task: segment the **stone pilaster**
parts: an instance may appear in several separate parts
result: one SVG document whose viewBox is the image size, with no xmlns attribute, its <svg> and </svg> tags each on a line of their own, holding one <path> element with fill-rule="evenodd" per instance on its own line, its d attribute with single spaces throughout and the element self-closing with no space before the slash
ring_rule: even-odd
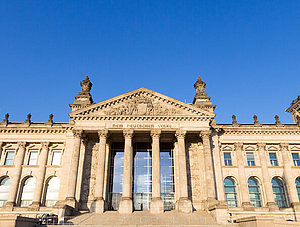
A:
<svg viewBox="0 0 300 227">
<path fill-rule="evenodd" d="M 164 209 L 163 202 L 161 198 L 161 190 L 160 169 L 160 137 L 161 131 L 159 130 L 153 130 L 151 131 L 152 143 L 152 197 L 150 205 L 150 212 L 153 213 L 163 213 Z"/>
<path fill-rule="evenodd" d="M 210 144 L 211 131 L 209 130 L 205 131 L 201 131 L 200 136 L 203 142 L 203 147 L 205 164 L 205 168 L 207 196 L 208 196 L 207 201 L 207 207 L 209 207 L 217 203 L 216 199 L 215 186 L 214 177 L 213 166 L 211 150 L 211 142 Z"/>
<path fill-rule="evenodd" d="M 221 148 L 220 150 L 221 144 L 219 138 L 218 132 L 216 131 L 215 135 L 212 136 L 213 148 L 213 164 L 215 171 L 215 177 L 216 191 L 217 203 L 209 207 L 208 208 L 210 212 L 214 217 L 217 223 L 220 224 L 227 224 L 228 222 L 229 215 L 227 211 L 228 207 L 228 206 L 225 200 L 225 196 L 223 178 L 222 168 L 221 153 Z"/>
<path fill-rule="evenodd" d="M 266 196 L 267 204 L 266 202 L 267 208 L 268 206 L 270 210 L 278 210 L 278 206 L 276 205 L 274 197 L 273 192 L 271 181 L 269 174 L 267 163 L 266 150 L 266 144 L 264 143 L 258 143 L 257 146 L 261 164 L 261 166 L 263 181 Z"/>
<path fill-rule="evenodd" d="M 119 206 L 119 213 L 130 213 L 133 211 L 132 196 L 132 181 L 133 161 L 133 151 L 132 142 L 133 134 L 133 130 L 124 130 L 123 133 L 125 141 L 124 148 L 124 157 L 123 178 L 123 188 L 122 197 Z"/>
<path fill-rule="evenodd" d="M 15 167 L 11 182 L 10 189 L 7 202 L 5 206 L 8 207 L 12 207 L 15 205 L 17 193 L 19 185 L 22 170 L 22 166 L 24 159 L 26 142 L 19 142 L 18 145 L 18 147 L 15 155 L 14 164 Z"/>
<path fill-rule="evenodd" d="M 291 165 L 292 163 L 289 157 L 289 153 L 288 144 L 286 143 L 281 143 L 280 145 L 280 149 L 282 153 L 283 164 L 284 170 L 284 180 L 285 178 L 288 193 L 287 193 L 289 197 L 289 201 L 290 201 L 292 206 L 297 210 L 300 210 L 300 205 L 298 196 L 295 183 L 295 179 L 293 177 Z"/>
<path fill-rule="evenodd" d="M 81 130 L 73 130 L 74 141 L 73 148 L 72 158 L 69 175 L 68 188 L 67 196 L 66 200 L 66 204 L 74 208 L 76 207 L 75 193 L 76 185 L 78 170 L 79 160 L 80 152 L 81 140 L 83 135 L 83 131 Z"/>
<path fill-rule="evenodd" d="M 99 139 L 99 153 L 97 166 L 96 175 L 96 180 L 95 197 L 96 201 L 95 202 L 95 212 L 98 213 L 103 213 L 105 209 L 105 203 L 103 194 L 104 188 L 104 180 L 105 172 L 104 174 L 105 167 L 106 147 L 107 138 L 108 134 L 108 130 L 103 129 L 98 131 Z"/>
<path fill-rule="evenodd" d="M 39 166 L 37 178 L 34 195 L 33 202 L 31 205 L 33 207 L 39 207 L 41 204 L 41 199 L 44 182 L 45 178 L 46 166 L 48 157 L 49 145 L 51 143 L 47 142 L 43 142 L 41 143 L 42 147 L 39 157 Z"/>
<path fill-rule="evenodd" d="M 186 159 L 185 142 L 185 138 L 186 132 L 181 130 L 178 130 L 175 135 L 177 139 L 178 143 L 178 155 L 179 175 L 179 179 L 180 197 L 178 201 L 176 203 L 176 208 L 177 208 L 179 212 L 187 213 L 191 213 L 192 211 L 192 204 L 188 197 L 188 189 L 187 172 Z"/>
<path fill-rule="evenodd" d="M 245 211 L 246 210 L 250 210 L 254 208 L 252 204 L 251 206 L 249 194 L 248 184 L 245 172 L 245 166 L 244 168 L 245 163 L 243 157 L 243 144 L 241 143 L 235 143 L 235 151 L 237 158 L 237 162 L 239 175 L 239 179 L 241 195 L 241 204 Z"/>
</svg>

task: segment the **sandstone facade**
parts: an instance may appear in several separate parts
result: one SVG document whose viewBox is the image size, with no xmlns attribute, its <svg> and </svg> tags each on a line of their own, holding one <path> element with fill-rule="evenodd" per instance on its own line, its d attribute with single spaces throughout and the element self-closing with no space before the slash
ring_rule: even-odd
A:
<svg viewBox="0 0 300 227">
<path fill-rule="evenodd" d="M 297 224 L 300 217 L 300 153 L 300 98 L 296 99 L 287 110 L 292 114 L 294 124 L 282 124 L 276 115 L 274 124 L 261 124 L 255 115 L 253 124 L 239 124 L 234 115 L 232 124 L 220 124 L 215 122 L 214 106 L 205 92 L 205 84 L 199 77 L 194 85 L 196 94 L 192 104 L 188 104 L 144 88 L 138 89 L 95 104 L 90 94 L 92 84 L 87 76 L 81 83 L 81 90 L 75 98 L 75 102 L 71 104 L 70 121 L 66 123 L 54 123 L 51 114 L 47 123 L 32 123 L 30 113 L 24 123 L 10 123 L 8 113 L 0 125 L 0 216 L 19 215 L 32 218 L 45 213 L 56 213 L 61 221 L 77 211 L 87 211 L 100 214 L 110 210 L 116 210 L 121 214 L 129 214 L 138 209 L 149 210 L 153 214 L 162 214 L 169 208 L 182 213 L 190 213 L 199 211 L 211 214 L 219 225 L 237 222 L 244 224 L 263 217 L 275 219 L 282 223 L 288 221 Z M 143 159 L 151 160 L 145 167 L 151 171 L 142 175 L 137 172 L 142 170 L 137 167 L 137 152 L 144 150 L 151 154 Z M 121 154 L 121 185 L 116 185 L 116 154 Z M 165 165 L 161 155 L 165 146 L 171 164 Z M 136 189 L 135 184 L 143 185 L 150 184 L 147 192 Z M 145 177 L 143 182 L 137 181 L 137 174 Z M 163 189 L 162 182 L 169 187 L 167 194 Z M 114 190 L 115 186 L 122 189 L 119 195 Z M 170 177 L 161 174 L 170 170 Z"/>
</svg>

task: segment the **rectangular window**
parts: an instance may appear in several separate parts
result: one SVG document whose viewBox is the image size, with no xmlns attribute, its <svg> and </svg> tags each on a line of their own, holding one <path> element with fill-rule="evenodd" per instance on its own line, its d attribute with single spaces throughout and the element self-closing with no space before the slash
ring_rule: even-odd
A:
<svg viewBox="0 0 300 227">
<path fill-rule="evenodd" d="M 16 152 L 12 151 L 8 151 L 6 154 L 5 162 L 4 165 L 13 165 L 14 153 Z"/>
<path fill-rule="evenodd" d="M 38 152 L 36 151 L 31 151 L 29 156 L 28 165 L 36 165 L 37 164 Z"/>
<path fill-rule="evenodd" d="M 248 166 L 255 166 L 254 153 L 252 152 L 246 152 L 246 154 Z"/>
<path fill-rule="evenodd" d="M 271 166 L 278 166 L 278 163 L 276 153 L 269 153 L 269 155 Z"/>
<path fill-rule="evenodd" d="M 224 162 L 225 166 L 232 166 L 231 153 L 229 152 L 224 152 Z"/>
<path fill-rule="evenodd" d="M 52 161 L 51 165 L 60 165 L 61 159 L 61 152 L 59 151 L 54 151 L 53 154 Z"/>
<path fill-rule="evenodd" d="M 295 166 L 300 166 L 300 164 L 299 153 L 292 153 L 292 155 L 293 161 Z"/>
</svg>

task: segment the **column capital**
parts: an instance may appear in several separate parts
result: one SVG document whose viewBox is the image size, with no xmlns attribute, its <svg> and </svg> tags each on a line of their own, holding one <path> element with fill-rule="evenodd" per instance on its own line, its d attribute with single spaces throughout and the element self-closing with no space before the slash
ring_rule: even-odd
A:
<svg viewBox="0 0 300 227">
<path fill-rule="evenodd" d="M 44 141 L 40 143 L 42 144 L 41 145 L 43 149 L 48 150 L 50 143 L 49 141 Z"/>
<path fill-rule="evenodd" d="M 107 138 L 109 133 L 107 129 L 100 129 L 102 130 L 98 130 L 98 134 L 99 138 L 103 137 L 101 138 Z"/>
<path fill-rule="evenodd" d="M 18 149 L 25 149 L 26 143 L 25 141 L 21 141 L 17 143 L 18 147 Z"/>
<path fill-rule="evenodd" d="M 266 143 L 265 143 L 259 142 L 261 143 L 257 143 L 257 147 L 258 151 L 265 151 L 266 149 Z"/>
<path fill-rule="evenodd" d="M 159 129 L 153 129 L 155 130 L 151 130 L 150 134 L 152 138 L 159 138 L 161 134 L 161 130 Z"/>
<path fill-rule="evenodd" d="M 175 134 L 176 138 L 179 139 L 184 139 L 186 134 L 186 131 L 184 130 L 177 130 Z"/>
<path fill-rule="evenodd" d="M 236 142 L 235 144 L 234 142 L 234 147 L 236 151 L 242 151 L 243 147 L 243 143 L 241 142 Z"/>
<path fill-rule="evenodd" d="M 211 136 L 211 131 L 209 130 L 204 130 L 200 132 L 199 136 L 204 140 L 205 139 L 209 139 Z"/>
<path fill-rule="evenodd" d="M 82 138 L 83 134 L 83 130 L 81 130 L 73 129 L 73 136 L 76 138 Z"/>
<path fill-rule="evenodd" d="M 132 129 L 125 129 L 124 128 L 123 133 L 125 140 L 127 138 L 132 139 L 134 132 Z"/>
<path fill-rule="evenodd" d="M 280 143 L 279 146 L 281 151 L 288 151 L 288 148 L 289 144 L 287 143 Z"/>
</svg>

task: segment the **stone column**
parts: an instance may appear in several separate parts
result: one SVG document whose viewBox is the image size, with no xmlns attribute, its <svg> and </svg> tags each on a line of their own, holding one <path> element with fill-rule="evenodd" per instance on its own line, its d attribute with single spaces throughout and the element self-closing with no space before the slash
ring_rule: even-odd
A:
<svg viewBox="0 0 300 227">
<path fill-rule="evenodd" d="M 103 213 L 105 209 L 105 203 L 103 195 L 104 187 L 104 177 L 106 150 L 106 143 L 108 134 L 108 130 L 103 129 L 98 131 L 99 139 L 99 151 L 97 167 L 96 174 L 96 180 L 95 197 L 96 201 L 95 202 L 95 212 L 98 213 Z"/>
<path fill-rule="evenodd" d="M 286 143 L 281 143 L 280 145 L 280 149 L 282 153 L 283 162 L 284 172 L 284 178 L 286 182 L 287 189 L 289 198 L 290 201 L 292 206 L 298 210 L 300 209 L 300 205 L 298 196 L 296 188 L 295 180 L 292 173 L 291 163 L 292 163 L 289 157 L 289 153 L 288 144 Z"/>
<path fill-rule="evenodd" d="M 175 135 L 177 137 L 178 143 L 178 156 L 179 174 L 179 178 L 180 196 L 179 200 L 177 202 L 177 207 L 179 212 L 187 213 L 191 213 L 192 211 L 192 204 L 188 197 L 188 190 L 187 169 L 186 161 L 185 142 L 185 138 L 186 132 L 181 130 L 178 130 Z"/>
<path fill-rule="evenodd" d="M 202 139 L 203 143 L 203 147 L 205 164 L 205 165 L 206 185 L 208 198 L 207 199 L 207 205 L 210 206 L 216 203 L 216 196 L 215 189 L 214 176 L 211 150 L 211 146 L 210 141 L 211 131 L 207 130 L 209 131 L 201 131 L 200 136 Z"/>
<path fill-rule="evenodd" d="M 15 156 L 14 162 L 14 166 L 15 166 L 11 181 L 10 189 L 7 202 L 5 206 L 10 207 L 14 206 L 16 202 L 17 193 L 19 186 L 20 179 L 22 170 L 22 167 L 24 159 L 26 142 L 20 142 L 19 141 L 18 146 Z"/>
<path fill-rule="evenodd" d="M 276 205 L 274 197 L 273 192 L 271 181 L 269 174 L 268 168 L 267 164 L 268 160 L 266 157 L 266 144 L 264 143 L 259 143 L 257 144 L 259 156 L 260 158 L 262 174 L 264 187 L 267 201 L 266 206 L 269 207 L 270 211 L 277 210 L 278 210 L 278 206 Z"/>
<path fill-rule="evenodd" d="M 245 211 L 246 210 L 250 210 L 254 208 L 253 205 L 251 205 L 250 201 L 248 185 L 248 180 L 246 176 L 245 169 L 245 164 L 243 156 L 243 143 L 235 143 L 234 145 L 237 158 L 238 171 L 239 175 L 239 179 L 241 199 L 241 204 Z"/>
<path fill-rule="evenodd" d="M 41 145 L 42 145 L 42 149 L 39 156 L 39 166 L 37 178 L 34 195 L 33 202 L 31 205 L 33 207 L 39 207 L 41 204 L 41 199 L 44 182 L 45 177 L 47 160 L 48 158 L 49 142 L 42 142 Z"/>
<path fill-rule="evenodd" d="M 160 137 L 161 131 L 159 130 L 153 130 L 151 131 L 152 143 L 152 197 L 150 205 L 150 212 L 153 213 L 163 213 L 164 209 L 163 202 L 161 198 L 161 190 L 160 169 Z"/>
<path fill-rule="evenodd" d="M 66 200 L 66 204 L 74 208 L 76 207 L 75 193 L 78 170 L 78 167 L 80 154 L 81 138 L 82 140 L 83 131 L 81 130 L 73 130 L 74 140 L 72 157 L 69 175 L 68 188 Z"/>
<path fill-rule="evenodd" d="M 133 209 L 132 198 L 132 180 L 133 160 L 133 149 L 132 144 L 133 130 L 124 130 L 123 133 L 125 139 L 124 152 L 124 157 L 123 178 L 123 188 L 122 197 L 119 206 L 119 213 L 132 213 Z"/>
</svg>

